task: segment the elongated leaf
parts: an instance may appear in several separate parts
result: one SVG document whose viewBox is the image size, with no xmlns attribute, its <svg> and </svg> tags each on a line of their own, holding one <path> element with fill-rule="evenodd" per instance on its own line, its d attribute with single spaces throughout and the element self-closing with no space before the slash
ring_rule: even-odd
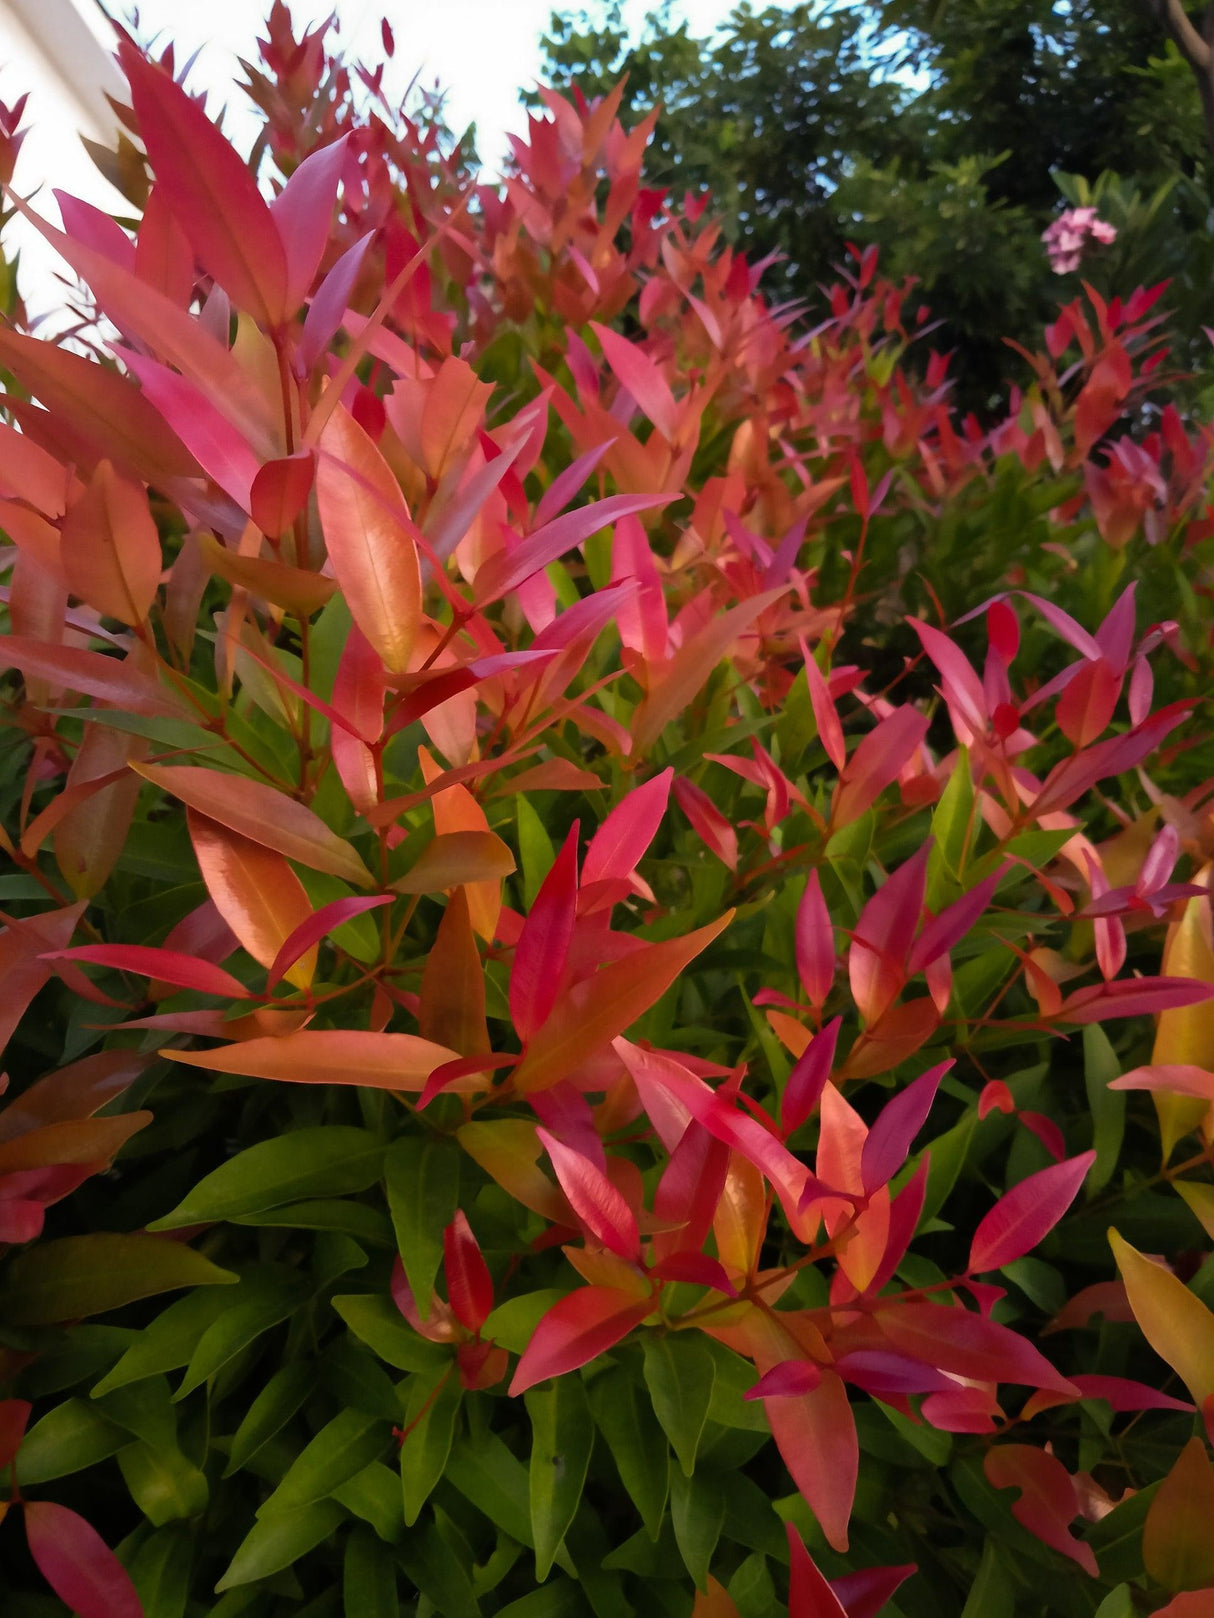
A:
<svg viewBox="0 0 1214 1618">
<path fill-rule="evenodd" d="M 263 783 L 193 765 L 131 765 L 139 774 L 201 814 L 264 847 L 271 848 L 309 868 L 339 876 L 359 887 L 371 886 L 372 878 L 352 846 L 334 833 L 310 808 Z"/>
<path fill-rule="evenodd" d="M 660 998 L 685 968 L 732 921 L 732 910 L 716 921 L 684 937 L 655 944 L 645 950 L 605 965 L 597 973 L 577 984 L 555 1003 L 550 1016 L 530 1043 L 514 1076 L 517 1087 L 524 1092 L 549 1088 L 621 1034 Z"/>
<path fill-rule="evenodd" d="M 871 1193 L 876 1187 L 886 1184 L 902 1166 L 919 1131 L 925 1123 L 940 1082 L 953 1063 L 944 1062 L 924 1073 L 888 1102 L 868 1133 L 861 1152 L 860 1173 L 865 1193 Z"/>
<path fill-rule="evenodd" d="M 84 494 L 71 506 L 62 524 L 60 554 L 70 590 L 102 613 L 132 626 L 142 623 L 157 592 L 162 565 L 159 536 L 143 489 L 117 475 L 108 461 L 102 459 L 97 466 Z"/>
<path fill-rule="evenodd" d="M 330 561 L 356 624 L 390 671 L 402 674 L 407 668 L 421 617 L 421 579 L 416 545 L 411 533 L 408 512 L 397 482 L 369 436 L 340 405 L 335 408 L 321 436 L 317 484 L 317 500 Z"/>
<path fill-rule="evenodd" d="M 790 1554 L 790 1585 L 789 1618 L 848 1618 L 847 1612 L 827 1581 L 815 1564 L 792 1523 L 785 1524 Z"/>
<path fill-rule="evenodd" d="M 137 974 L 179 987 L 226 998 L 250 998 L 250 992 L 240 981 L 221 968 L 178 951 L 135 945 L 88 945 L 65 950 L 48 952 L 44 958 L 54 960 L 73 960 Z"/>
<path fill-rule="evenodd" d="M 0 647 L 0 659 L 6 667 L 18 666 L 26 679 L 38 678 L 99 699 L 131 713 L 180 719 L 192 717 L 181 701 L 133 663 L 131 658 L 119 659 L 100 653 L 42 642 L 14 634 L 5 636 Z"/>
<path fill-rule="evenodd" d="M 270 213 L 283 245 L 286 261 L 286 305 L 288 312 L 304 303 L 320 265 L 328 240 L 341 172 L 346 159 L 349 136 L 343 135 L 331 143 L 316 148 L 295 168 L 283 189 L 271 204 Z"/>
<path fill-rule="evenodd" d="M 539 886 L 515 948 L 509 983 L 509 1004 L 512 1021 L 522 1041 L 530 1040 L 551 1013 L 561 986 L 576 920 L 578 827 L 576 823 Z M 519 833 L 524 825 L 523 810 L 526 799 L 519 798 Z"/>
<path fill-rule="evenodd" d="M 445 1229 L 443 1235 L 443 1265 L 449 1299 L 456 1316 L 469 1331 L 479 1332 L 493 1308 L 493 1283 L 481 1250 L 462 1210 L 457 1210 L 455 1217 Z"/>
<path fill-rule="evenodd" d="M 543 1128 L 537 1128 L 537 1135 L 548 1154 L 561 1187 L 579 1219 L 599 1242 L 622 1257 L 635 1262 L 639 1258 L 640 1246 L 636 1216 L 622 1195 L 599 1168 L 580 1152 L 560 1141 Z"/>
<path fill-rule="evenodd" d="M 287 261 L 279 231 L 248 167 L 200 107 L 160 67 L 152 64 L 131 44 L 123 42 L 119 54 L 128 79 L 141 134 L 160 187 L 202 265 L 216 278 L 238 307 L 247 310 L 266 326 L 278 326 L 286 316 Z"/>
<path fill-rule="evenodd" d="M 1183 1380 L 1200 1410 L 1214 1391 L 1214 1314 L 1176 1275 L 1140 1253 L 1111 1228 L 1109 1239 L 1134 1317 L 1148 1342 Z"/>
<path fill-rule="evenodd" d="M 644 1375 L 656 1415 L 668 1437 L 685 1476 L 692 1477 L 701 1438 L 711 1402 L 715 1376 L 715 1362 L 706 1347 L 689 1334 L 668 1335 L 647 1340 L 645 1346 Z"/>
<path fill-rule="evenodd" d="M 454 1218 L 458 1204 L 460 1160 L 450 1142 L 438 1137 L 408 1135 L 393 1143 L 384 1162 L 384 1177 L 389 1207 L 406 1278 L 422 1321 L 429 1317 L 431 1295 L 443 1253 L 443 1230 Z"/>
<path fill-rule="evenodd" d="M 306 1360 L 295 1360 L 279 1368 L 246 1411 L 232 1439 L 223 1476 L 228 1477 L 244 1467 L 273 1436 L 290 1420 L 314 1388 L 316 1380 L 316 1367 Z"/>
<path fill-rule="evenodd" d="M 509 1389 L 515 1395 L 552 1376 L 577 1369 L 616 1344 L 654 1309 L 651 1300 L 637 1301 L 635 1295 L 615 1288 L 593 1287 L 579 1288 L 556 1303 L 540 1322 L 520 1360 Z"/>
<path fill-rule="evenodd" d="M 646 1397 L 623 1367 L 615 1367 L 595 1378 L 590 1388 L 590 1402 L 595 1421 L 611 1453 L 627 1495 L 640 1514 L 650 1540 L 658 1540 L 668 1492 L 668 1453 L 666 1441 Z"/>
<path fill-rule="evenodd" d="M 1175 1591 L 1214 1586 L 1214 1544 L 1207 1529 L 1214 1509 L 1214 1474 L 1203 1442 L 1196 1437 L 1189 1439 L 1152 1501 L 1143 1530 L 1143 1560 L 1149 1575 L 1169 1590 Z"/>
<path fill-rule="evenodd" d="M 23 1515 L 30 1552 L 40 1571 L 57 1594 L 79 1618 L 143 1618 L 143 1610 L 131 1578 L 94 1528 L 74 1511 L 50 1501 L 26 1502 Z"/>
<path fill-rule="evenodd" d="M 514 858 L 508 847 L 499 837 L 488 831 L 456 831 L 439 834 L 429 843 L 409 871 L 391 884 L 395 891 L 410 894 L 434 893 L 459 885 L 503 879 L 515 870 Z"/>
<path fill-rule="evenodd" d="M 503 597 L 591 536 L 623 517 L 668 504 L 673 496 L 656 494 L 644 495 L 622 494 L 612 496 L 555 518 L 512 548 L 496 553 L 478 571 L 474 583 L 477 605 L 482 608 Z"/>
<path fill-rule="evenodd" d="M 312 1438 L 293 1462 L 270 1496 L 257 1510 L 259 1519 L 291 1511 L 324 1497 L 381 1456 L 390 1441 L 390 1433 L 385 1423 L 356 1409 L 348 1409 L 339 1412 Z"/>
<path fill-rule="evenodd" d="M 242 1542 L 216 1586 L 216 1591 L 223 1591 L 263 1579 L 288 1567 L 329 1536 L 346 1519 L 342 1508 L 330 1500 L 319 1500 L 292 1511 L 275 1513 L 257 1521 Z"/>
<path fill-rule="evenodd" d="M 286 938 L 272 961 L 267 977 L 267 988 L 271 989 L 285 976 L 291 977 L 290 970 L 295 963 L 309 956 L 318 942 L 328 934 L 356 916 L 391 902 L 390 895 L 350 897 L 332 901 L 306 917 Z"/>
<path fill-rule="evenodd" d="M 530 1512 L 535 1549 L 537 1581 L 543 1583 L 579 1506 L 593 1445 L 594 1428 L 582 1379 L 567 1375 L 543 1389 L 531 1388 L 524 1397 L 533 1432 L 529 1474 Z"/>
<path fill-rule="evenodd" d="M 0 1312 L 13 1325 L 43 1325 L 95 1315 L 141 1298 L 178 1288 L 233 1283 L 236 1277 L 182 1243 L 138 1232 L 127 1235 L 97 1233 L 43 1242 L 36 1249 L 19 1255 L 9 1263 L 0 1292 Z"/>
<path fill-rule="evenodd" d="M 384 1144 L 368 1131 L 338 1124 L 322 1127 L 297 1129 L 247 1148 L 207 1175 L 172 1212 L 155 1221 L 148 1229 L 169 1230 L 226 1219 L 279 1206 L 303 1197 L 336 1196 L 363 1191 L 379 1179 L 383 1164 Z"/>
<path fill-rule="evenodd" d="M 306 892 L 284 856 L 192 810 L 187 810 L 187 822 L 198 865 L 212 902 L 249 954 L 262 965 L 270 968 L 288 938 L 312 918 L 312 908 Z M 315 951 L 300 957 L 286 975 L 297 988 L 307 989 L 316 967 Z"/>
<path fill-rule="evenodd" d="M 168 1048 L 160 1053 L 168 1059 L 211 1070 L 294 1083 L 344 1084 L 410 1092 L 420 1091 L 433 1069 L 457 1058 L 457 1053 L 412 1035 L 345 1030 L 301 1030 L 275 1037 L 257 1038 L 198 1053 Z"/>
<path fill-rule="evenodd" d="M 971 1274 L 1000 1268 L 1031 1251 L 1059 1221 L 1074 1199 L 1095 1159 L 1095 1151 L 1089 1151 L 1030 1175 L 1009 1190 L 979 1223 L 972 1240 L 968 1268 Z"/>
</svg>

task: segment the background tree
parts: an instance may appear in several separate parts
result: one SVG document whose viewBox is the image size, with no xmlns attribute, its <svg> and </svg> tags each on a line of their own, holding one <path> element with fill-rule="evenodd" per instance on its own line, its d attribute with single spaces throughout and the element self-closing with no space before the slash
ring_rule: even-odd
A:
<svg viewBox="0 0 1214 1618">
<path fill-rule="evenodd" d="M 1116 245 L 1083 265 L 1081 274 L 1102 289 L 1171 277 L 1174 337 L 1184 357 L 1214 316 L 1211 282 L 1209 151 L 1194 74 L 1143 0 L 986 0 L 836 4 L 739 7 L 713 38 L 696 40 L 668 5 L 652 13 L 640 40 L 631 44 L 616 4 L 597 25 L 585 13 L 554 17 L 544 47 L 549 74 L 594 96 L 627 73 L 626 105 L 635 115 L 659 100 L 664 108 L 651 161 L 658 180 L 709 187 L 733 237 L 757 257 L 780 252 L 768 283 L 781 295 L 805 297 L 832 272 L 849 240 L 881 247 L 883 268 L 896 277 L 914 273 L 941 328 L 934 341 L 959 351 L 957 369 L 966 403 L 985 409 L 1015 365 L 1005 344 L 1009 335 L 1027 344 L 1080 280 L 1052 273 L 1039 238 L 1063 201 L 1095 200 L 1119 232 Z"/>
</svg>

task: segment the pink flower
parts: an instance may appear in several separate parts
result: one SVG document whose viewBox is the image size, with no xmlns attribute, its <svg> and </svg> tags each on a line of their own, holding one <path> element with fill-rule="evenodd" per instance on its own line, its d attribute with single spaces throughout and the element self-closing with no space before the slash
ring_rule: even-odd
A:
<svg viewBox="0 0 1214 1618">
<path fill-rule="evenodd" d="M 1112 224 L 1099 218 L 1094 207 L 1088 206 L 1066 210 L 1041 234 L 1052 268 L 1057 274 L 1069 273 L 1079 267 L 1088 238 L 1105 246 L 1116 240 L 1117 230 Z"/>
</svg>

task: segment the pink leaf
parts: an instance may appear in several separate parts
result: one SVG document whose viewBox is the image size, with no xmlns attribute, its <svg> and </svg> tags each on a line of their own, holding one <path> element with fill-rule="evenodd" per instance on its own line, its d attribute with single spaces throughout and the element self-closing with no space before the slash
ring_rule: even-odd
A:
<svg viewBox="0 0 1214 1618">
<path fill-rule="evenodd" d="M 744 1393 L 743 1398 L 749 1400 L 800 1396 L 810 1392 L 820 1384 L 823 1373 L 818 1365 L 802 1360 L 788 1360 L 775 1365 L 760 1377 L 756 1383 Z"/>
<path fill-rule="evenodd" d="M 817 869 L 812 869 L 797 911 L 795 935 L 795 958 L 800 981 L 812 1006 L 820 1009 L 829 995 L 835 975 L 835 945 L 830 916 L 823 897 Z"/>
<path fill-rule="evenodd" d="M 781 1122 L 783 1134 L 788 1137 L 809 1118 L 819 1103 L 833 1067 L 841 1018 L 836 1016 L 812 1039 L 790 1073 L 781 1104 Z"/>
<path fill-rule="evenodd" d="M 959 1306 L 939 1305 L 924 1301 L 908 1301 L 877 1309 L 873 1318 L 897 1353 L 977 1382 L 1005 1382 L 1073 1394 L 1073 1387 L 1032 1344 L 1007 1327 Z"/>
<path fill-rule="evenodd" d="M 1138 1067 L 1110 1082 L 1108 1088 L 1118 1090 L 1144 1090 L 1190 1096 L 1214 1103 L 1214 1073 L 1190 1064 L 1159 1064 Z"/>
<path fill-rule="evenodd" d="M 670 1282 L 679 1282 L 711 1288 L 731 1297 L 737 1297 L 737 1292 L 720 1262 L 700 1252 L 682 1250 L 672 1253 L 652 1266 L 650 1273 L 653 1277 Z"/>
<path fill-rule="evenodd" d="M 1157 1014 L 1168 1009 L 1196 1004 L 1214 997 L 1214 985 L 1187 978 L 1162 976 L 1151 979 L 1123 979 L 1077 990 L 1066 999 L 1051 1020 L 1080 1024 L 1133 1016 Z"/>
<path fill-rule="evenodd" d="M 326 275 L 311 302 L 305 320 L 299 355 L 301 363 L 310 368 L 328 345 L 344 318 L 366 255 L 376 233 L 372 231 L 346 249 Z"/>
<path fill-rule="evenodd" d="M 733 827 L 720 812 L 706 792 L 686 778 L 678 777 L 673 781 L 673 795 L 697 834 L 709 850 L 725 863 L 730 870 L 736 871 L 738 860 L 737 834 Z"/>
<path fill-rule="evenodd" d="M 597 1167 L 579 1152 L 567 1146 L 542 1127 L 537 1127 L 537 1136 L 548 1153 L 558 1181 L 577 1217 L 596 1240 L 623 1258 L 634 1261 L 639 1258 L 640 1247 L 636 1217 L 620 1192 Z"/>
<path fill-rule="evenodd" d="M 582 885 L 610 878 L 629 879 L 656 834 L 666 810 L 674 771 L 669 767 L 624 796 L 603 822 L 588 846 L 582 870 Z"/>
<path fill-rule="evenodd" d="M 789 1545 L 791 1567 L 790 1584 L 789 1618 L 849 1618 L 849 1615 L 831 1586 L 817 1567 L 792 1523 L 785 1524 Z"/>
<path fill-rule="evenodd" d="M 845 769 L 847 761 L 846 746 L 838 714 L 826 680 L 806 646 L 801 643 L 809 692 L 818 732 L 818 738 L 835 768 L 841 773 Z"/>
<path fill-rule="evenodd" d="M 878 1618 L 901 1584 L 918 1570 L 915 1564 L 863 1569 L 831 1581 L 831 1588 L 846 1610 L 847 1618 Z"/>
<path fill-rule="evenodd" d="M 268 461 L 255 473 L 250 488 L 250 511 L 255 523 L 262 533 L 274 538 L 284 533 L 305 508 L 315 479 L 316 461 L 315 453 L 307 448 L 290 456 Z"/>
<path fill-rule="evenodd" d="M 918 635 L 928 655 L 942 676 L 944 696 L 952 713 L 959 718 L 973 735 L 982 737 L 986 732 L 988 723 L 986 701 L 981 681 L 964 654 L 949 637 L 926 623 L 913 618 L 909 620 Z"/>
<path fill-rule="evenodd" d="M 614 495 L 566 514 L 535 530 L 520 543 L 489 558 L 477 572 L 474 583 L 477 607 L 482 608 L 508 594 L 529 578 L 596 533 L 625 516 L 669 504 L 673 495 Z"/>
<path fill-rule="evenodd" d="M 843 771 L 833 799 L 831 822 L 837 828 L 846 827 L 861 817 L 880 795 L 895 779 L 925 738 L 928 728 L 928 719 L 915 709 L 905 706 L 897 709 L 864 738 Z"/>
<path fill-rule="evenodd" d="M 50 1501 L 34 1501 L 24 1504 L 25 1528 L 31 1556 L 56 1594 L 80 1618 L 143 1618 L 143 1609 L 131 1579 L 116 1557 L 89 1523 L 73 1511 Z"/>
<path fill-rule="evenodd" d="M 520 1039 L 526 1043 L 546 1020 L 560 992 L 576 919 L 578 822 L 574 823 L 560 852 L 541 885 L 516 945 L 509 982 L 510 1015 Z"/>
<path fill-rule="evenodd" d="M 651 1299 L 637 1300 L 633 1294 L 618 1289 L 592 1286 L 578 1289 L 558 1301 L 539 1322 L 517 1366 L 509 1391 L 513 1397 L 549 1377 L 557 1376 L 578 1368 L 611 1349 L 655 1308 Z"/>
<path fill-rule="evenodd" d="M 958 943 L 986 910 L 995 889 L 1008 867 L 1003 867 L 969 891 L 926 924 L 911 949 L 908 970 L 912 976 L 925 968 Z"/>
<path fill-rule="evenodd" d="M 271 204 L 271 215 L 282 241 L 286 257 L 286 306 L 288 311 L 298 308 L 307 296 L 327 246 L 342 168 L 345 161 L 349 136 L 345 134 L 327 145 L 313 150 L 293 172 L 284 188 Z"/>
<path fill-rule="evenodd" d="M 1016 1488 L 1021 1492 L 1011 1508 L 1013 1517 L 1044 1543 L 1076 1562 L 1092 1577 L 1098 1577 L 1098 1567 L 1091 1547 L 1071 1536 L 1068 1525 L 1079 1512 L 1079 1502 L 1073 1479 L 1056 1457 L 1033 1445 L 1008 1444 L 989 1449 L 983 1463 L 987 1479 L 994 1489 Z"/>
<path fill-rule="evenodd" d="M 284 941 L 276 955 L 267 975 L 267 988 L 272 989 L 304 954 L 329 933 L 353 917 L 392 902 L 388 894 L 363 897 L 353 896 L 331 901 L 302 922 Z"/>
<path fill-rule="evenodd" d="M 798 1397 L 774 1397 L 763 1402 L 771 1431 L 790 1474 L 812 1510 L 829 1544 L 839 1552 L 848 1549 L 848 1525 L 857 1482 L 859 1457 L 855 1423 L 844 1383 L 833 1371 L 823 1370 L 819 1386 Z M 807 1615 L 815 1609 L 805 1607 Z"/>
<path fill-rule="evenodd" d="M 177 951 L 134 945 L 96 945 L 49 952 L 41 958 L 52 960 L 69 959 L 129 972 L 202 993 L 233 998 L 250 999 L 250 991 L 232 975 L 217 966 Z"/>
<path fill-rule="evenodd" d="M 868 1026 L 877 1022 L 903 988 L 907 975 L 907 958 L 922 913 L 927 866 L 931 850 L 931 839 L 921 845 L 914 855 L 888 877 L 865 906 L 853 930 L 848 966 L 852 995 Z"/>
<path fill-rule="evenodd" d="M 887 1103 L 869 1131 L 861 1152 L 861 1182 L 866 1195 L 886 1184 L 905 1162 L 914 1139 L 926 1120 L 942 1077 L 955 1064 L 950 1059 L 925 1072 Z"/>
<path fill-rule="evenodd" d="M 1095 1151 L 1088 1151 L 1074 1158 L 1052 1165 L 1029 1176 L 1011 1188 L 980 1221 L 972 1240 L 967 1273 L 978 1273 L 1001 1268 L 1031 1251 L 1060 1220 L 1072 1203 L 1095 1159 Z"/>
<path fill-rule="evenodd" d="M 672 444 L 678 434 L 679 412 L 668 382 L 657 364 L 634 343 L 592 320 L 591 325 L 599 339 L 605 358 L 623 387 L 666 440 Z"/>
<path fill-rule="evenodd" d="M 1191 1413 L 1195 1407 L 1192 1402 L 1172 1397 L 1133 1379 L 1096 1374 L 1079 1374 L 1071 1379 L 1085 1399 L 1098 1399 L 1107 1402 L 1115 1412 L 1136 1411 L 1151 1409 L 1165 1409 Z"/>
</svg>

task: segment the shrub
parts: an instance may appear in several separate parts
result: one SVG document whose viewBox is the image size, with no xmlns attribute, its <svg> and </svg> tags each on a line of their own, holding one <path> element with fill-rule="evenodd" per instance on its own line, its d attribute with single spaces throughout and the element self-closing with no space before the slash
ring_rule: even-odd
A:
<svg viewBox="0 0 1214 1618">
<path fill-rule="evenodd" d="M 0 331 L 10 389 L 0 474 L 7 555 L 4 1032 L 14 1097 L 0 1116 L 4 1459 L 29 1540 L 3 1529 L 17 1618 L 48 1610 L 38 1575 L 83 1615 L 279 1614 L 799 1614 L 1119 1613 L 1213 1581 L 1202 1522 L 1175 1502 L 1207 1495 L 1214 1328 L 1209 1312 L 1211 952 L 1204 735 L 1194 716 L 1207 670 L 1208 438 L 1168 403 L 1153 291 L 1069 305 L 993 431 L 953 419 L 941 357 L 914 383 L 902 355 L 930 330 L 911 293 L 855 259 L 816 329 L 762 299 L 759 270 L 725 249 L 701 205 L 644 189 L 648 128 L 550 95 L 501 191 L 474 183 L 435 125 L 418 129 L 276 8 L 251 91 L 266 114 L 273 200 L 167 68 L 125 44 L 131 135 L 109 161 L 139 214 L 129 228 L 67 198 L 54 241 L 97 308 L 70 343 Z"/>
</svg>

